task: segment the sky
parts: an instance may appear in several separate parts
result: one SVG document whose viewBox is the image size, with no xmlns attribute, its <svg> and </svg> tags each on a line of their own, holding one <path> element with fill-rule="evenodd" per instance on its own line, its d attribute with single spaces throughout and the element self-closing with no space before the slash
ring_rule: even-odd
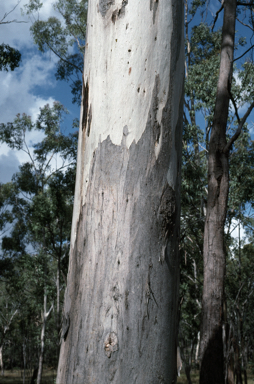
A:
<svg viewBox="0 0 254 384">
<path fill-rule="evenodd" d="M 27 113 L 34 121 L 38 115 L 40 107 L 42 107 L 46 104 L 52 105 L 54 101 L 58 101 L 64 105 L 69 111 L 67 119 L 63 122 L 62 129 L 64 133 L 73 132 L 72 127 L 72 122 L 75 117 L 79 118 L 79 107 L 72 104 L 72 97 L 69 85 L 63 81 L 59 81 L 55 80 L 56 62 L 59 60 L 52 54 L 48 53 L 44 54 L 40 53 L 34 44 L 30 32 L 31 20 L 26 16 L 22 16 L 21 9 L 29 0 L 21 0 L 18 4 L 18 0 L 0 0 L 0 21 L 9 12 L 4 21 L 17 21 L 7 24 L 0 24 L 0 41 L 20 51 L 22 55 L 22 61 L 19 67 L 12 71 L 0 71 L 0 123 L 12 122 L 18 113 Z M 0 144 L 0 182 L 6 182 L 10 181 L 13 174 L 18 171 L 18 166 L 28 159 L 24 153 L 11 150 L 4 144 Z M 52 0 L 44 0 L 42 8 L 40 12 L 40 19 L 44 20 L 51 16 L 59 17 L 52 5 Z M 43 136 L 38 132 L 33 132 L 28 135 L 28 140 L 31 145 L 41 140 Z"/>
</svg>

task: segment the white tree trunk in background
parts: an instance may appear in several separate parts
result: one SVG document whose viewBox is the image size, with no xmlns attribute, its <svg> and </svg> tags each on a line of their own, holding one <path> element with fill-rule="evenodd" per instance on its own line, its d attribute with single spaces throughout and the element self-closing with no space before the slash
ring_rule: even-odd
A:
<svg viewBox="0 0 254 384">
<path fill-rule="evenodd" d="M 176 336 L 178 283 L 179 275 L 178 250 L 179 219 L 180 209 L 179 203 L 184 65 L 183 7 L 182 0 L 90 0 L 88 7 L 87 36 L 75 196 L 69 268 L 65 298 L 61 348 L 57 379 L 57 384 L 92 383 L 139 384 L 172 383 L 176 376 Z"/>
<path fill-rule="evenodd" d="M 45 340 L 46 324 L 51 312 L 53 308 L 53 306 L 52 304 L 48 312 L 47 311 L 47 296 L 45 292 L 44 293 L 44 308 L 42 314 L 42 320 L 41 339 L 41 344 L 40 348 L 39 361 L 37 379 L 36 384 L 40 384 L 42 380 L 43 361 L 44 357 Z"/>
<path fill-rule="evenodd" d="M 3 357 L 3 345 L 0 345 L 0 365 L 1 375 L 4 376 L 4 372 Z"/>
</svg>

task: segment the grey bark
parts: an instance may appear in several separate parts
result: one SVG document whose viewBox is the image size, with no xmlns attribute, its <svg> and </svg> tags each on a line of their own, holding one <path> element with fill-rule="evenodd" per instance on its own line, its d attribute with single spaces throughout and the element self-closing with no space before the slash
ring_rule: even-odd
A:
<svg viewBox="0 0 254 384">
<path fill-rule="evenodd" d="M 117 84 L 122 98 L 123 117 L 134 86 L 136 98 L 144 97 L 143 103 L 147 103 L 150 82 L 154 83 L 146 115 L 138 116 L 144 125 L 143 133 L 128 145 L 128 136 L 134 134 L 130 128 L 135 111 L 127 116 L 130 126 L 124 120 L 122 125 L 116 126 L 111 137 L 112 123 L 108 122 L 108 134 L 95 145 L 90 160 L 86 160 L 93 143 L 95 125 L 101 130 L 100 118 L 93 110 L 100 93 L 94 95 L 93 83 L 102 75 L 102 83 L 112 71 L 111 65 L 125 53 L 121 50 L 112 52 L 111 61 L 106 61 L 107 72 L 97 72 L 96 79 L 87 77 L 84 82 L 79 141 L 79 148 L 70 260 L 65 299 L 61 349 L 57 377 L 57 384 L 106 383 L 142 384 L 171 383 L 176 379 L 177 311 L 179 271 L 178 252 L 179 220 L 180 207 L 179 202 L 184 61 L 183 50 L 183 4 L 180 0 L 150 2 L 150 15 L 156 39 L 160 26 L 156 17 L 163 17 L 163 10 L 172 12 L 173 33 L 160 41 L 153 40 L 153 44 L 135 51 L 124 44 L 122 50 L 129 50 L 138 67 L 138 59 L 144 49 L 154 50 L 158 43 L 161 47 L 161 55 L 169 55 L 170 61 L 164 71 L 168 71 L 169 87 L 166 91 L 167 98 L 161 110 L 161 120 L 157 119 L 160 105 L 159 93 L 163 87 L 161 77 L 166 73 L 156 73 L 156 62 L 147 64 L 146 89 L 130 81 L 128 89 L 121 88 L 121 83 Z M 88 11 L 88 27 L 87 50 L 96 50 L 89 38 L 102 17 L 109 40 L 118 43 L 117 28 L 132 32 L 125 16 L 135 25 L 142 22 L 142 14 L 135 13 L 136 5 L 146 10 L 147 4 L 143 1 L 100 1 L 97 14 L 89 9 L 95 5 L 90 0 Z M 101 107 L 101 115 L 105 112 L 105 102 L 111 107 L 118 102 L 113 93 L 116 85 L 112 74 L 113 83 L 109 83 Z M 123 137 L 117 145 L 113 138 L 118 129 Z M 129 67 L 127 77 L 139 69 Z M 90 67 L 85 68 L 86 74 L 93 70 L 93 59 Z"/>
<path fill-rule="evenodd" d="M 201 360 L 200 384 L 224 384 L 224 359 L 222 330 L 224 318 L 224 310 L 223 306 L 224 296 L 225 259 L 224 242 L 224 227 L 227 210 L 227 206 L 229 186 L 229 149 L 226 137 L 226 132 L 230 94 L 234 48 L 235 25 L 236 11 L 236 0 L 224 0 L 224 18 L 223 23 L 220 68 L 212 130 L 209 145 L 208 174 L 208 195 L 206 219 L 205 223 L 203 256 L 204 258 L 204 268 L 203 301 L 202 300 L 203 313 L 200 350 Z"/>
</svg>

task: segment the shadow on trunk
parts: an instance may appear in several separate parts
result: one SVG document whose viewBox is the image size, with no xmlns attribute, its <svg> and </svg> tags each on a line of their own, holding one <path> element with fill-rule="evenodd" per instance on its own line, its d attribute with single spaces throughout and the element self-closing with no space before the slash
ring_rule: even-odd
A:
<svg viewBox="0 0 254 384">
<path fill-rule="evenodd" d="M 203 355 L 200 374 L 200 382 L 208 384 L 224 384 L 223 367 L 220 366 L 223 362 L 223 352 L 222 335 L 222 331 L 221 327 L 219 327 L 209 341 Z M 214 370 L 215 365 L 219 369 Z"/>
</svg>

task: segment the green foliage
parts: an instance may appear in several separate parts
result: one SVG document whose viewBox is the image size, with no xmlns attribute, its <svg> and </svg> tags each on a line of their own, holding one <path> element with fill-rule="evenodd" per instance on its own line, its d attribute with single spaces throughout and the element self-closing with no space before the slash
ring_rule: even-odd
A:
<svg viewBox="0 0 254 384">
<path fill-rule="evenodd" d="M 191 99 L 195 99 L 192 113 L 199 111 L 205 113 L 205 118 L 208 124 L 211 124 L 214 110 L 219 70 L 221 35 L 221 31 L 211 32 L 210 27 L 202 22 L 200 25 L 193 27 L 190 41 L 191 51 L 188 57 L 188 75 L 185 82 L 185 92 L 187 100 Z"/>
<path fill-rule="evenodd" d="M 5 228 L 8 223 L 12 223 L 13 221 L 13 216 L 11 211 L 10 208 L 9 208 L 13 201 L 16 197 L 16 189 L 14 184 L 12 183 L 8 183 L 4 184 L 0 183 L 0 231 L 2 232 Z"/>
<path fill-rule="evenodd" d="M 0 140 L 6 143 L 12 148 L 24 151 L 31 160 L 21 165 L 18 173 L 13 176 L 13 184 L 15 187 L 15 193 L 22 193 L 23 197 L 17 196 L 15 202 L 10 204 L 13 206 L 12 213 L 16 220 L 12 230 L 13 236 L 3 238 L 2 248 L 6 251 L 21 238 L 24 245 L 19 247 L 20 250 L 24 248 L 26 243 L 32 241 L 34 246 L 37 242 L 40 248 L 42 243 L 45 243 L 47 237 L 45 233 L 50 227 L 50 240 L 56 248 L 59 239 L 54 233 L 53 226 L 59 227 L 60 223 L 69 216 L 66 224 L 70 232 L 70 221 L 72 206 L 72 199 L 74 187 L 75 164 L 77 141 L 77 135 L 64 136 L 61 132 L 60 125 L 63 115 L 66 111 L 59 103 L 55 103 L 52 107 L 46 106 L 42 108 L 36 122 L 32 122 L 30 117 L 24 114 L 16 117 L 13 123 L 5 124 L 0 124 Z M 38 143 L 33 143 L 33 151 L 32 153 L 26 141 L 26 134 L 32 130 L 38 130 L 43 132 L 44 138 Z M 62 165 L 56 169 L 54 163 L 56 155 Z M 58 224 L 53 225 L 54 219 Z"/>
<path fill-rule="evenodd" d="M 55 314 L 48 319 L 45 344 L 45 360 L 56 365 L 59 344 L 60 308 L 63 298 L 65 279 L 67 272 L 75 178 L 77 142 L 77 134 L 66 136 L 61 133 L 61 122 L 66 111 L 61 104 L 55 103 L 51 108 L 48 104 L 42 108 L 36 122 L 32 121 L 30 117 L 24 114 L 16 117 L 12 123 L 0 124 L 0 141 L 6 143 L 11 148 L 24 152 L 29 160 L 19 166 L 19 172 L 13 175 L 12 182 L 0 186 L 0 203 L 1 225 L 4 230 L 9 222 L 11 225 L 2 238 L 0 258 L 0 284 L 4 284 L 8 299 L 18 311 L 8 333 L 2 336 L 6 343 L 6 353 L 14 355 L 17 359 L 16 364 L 22 367 L 18 356 L 23 354 L 25 348 L 29 349 L 29 363 L 36 366 L 40 347 L 41 315 L 45 297 L 50 305 L 54 304 Z M 41 141 L 32 144 L 27 142 L 28 133 L 35 130 L 44 135 Z M 12 351 L 16 344 L 20 349 L 19 354 Z M 10 319 L 12 311 L 11 307 L 6 312 Z M 0 302 L 0 312 L 5 304 Z"/>
<path fill-rule="evenodd" d="M 8 71 L 9 68 L 12 71 L 19 66 L 21 59 L 21 54 L 18 50 L 13 48 L 8 45 L 4 44 L 0 44 L 0 71 L 4 70 Z"/>
<path fill-rule="evenodd" d="M 73 102 L 80 104 L 82 85 L 82 78 L 86 30 L 87 4 L 87 0 L 57 0 L 54 4 L 54 8 L 59 14 L 59 18 L 55 17 L 51 17 L 46 20 L 40 20 L 40 18 L 35 18 L 31 27 L 31 32 L 35 43 L 41 52 L 52 51 L 59 59 L 57 65 L 56 78 L 59 80 L 64 80 L 70 83 L 71 89 L 73 96 Z M 40 1 L 30 0 L 25 7 L 25 13 L 31 16 L 40 11 L 43 5 Z"/>
<path fill-rule="evenodd" d="M 189 14 L 192 16 L 194 16 L 198 10 L 204 6 L 207 2 L 207 0 L 192 0 L 192 1 L 190 5 Z"/>
<path fill-rule="evenodd" d="M 254 143 L 251 139 L 250 135 L 246 125 L 240 137 L 235 144 L 232 152 L 230 158 L 230 182 L 231 186 L 229 194 L 229 209 L 231 210 L 230 214 L 234 211 L 234 216 L 238 218 L 239 205 L 243 207 L 249 202 L 253 203 L 253 196 L 254 174 Z"/>
<path fill-rule="evenodd" d="M 236 242 L 232 249 L 231 256 L 227 262 L 227 270 L 226 287 L 225 291 L 227 299 L 228 313 L 228 323 L 236 341 L 240 347 L 243 355 L 242 360 L 244 361 L 249 356 L 245 356 L 247 351 L 252 349 L 254 344 L 253 328 L 254 326 L 253 316 L 254 296 L 254 287 L 253 282 L 254 272 L 254 248 L 253 244 L 245 244 Z"/>
</svg>

